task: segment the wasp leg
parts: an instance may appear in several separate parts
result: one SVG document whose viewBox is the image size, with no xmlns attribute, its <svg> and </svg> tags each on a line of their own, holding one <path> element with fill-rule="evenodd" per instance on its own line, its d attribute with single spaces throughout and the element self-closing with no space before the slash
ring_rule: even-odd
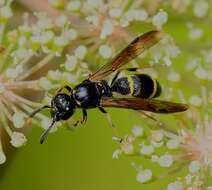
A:
<svg viewBox="0 0 212 190">
<path fill-rule="evenodd" d="M 83 117 L 81 121 L 81 124 L 85 124 L 87 120 L 87 111 L 84 109 L 82 109 L 83 115 Z"/>
<path fill-rule="evenodd" d="M 113 128 L 115 128 L 115 126 L 112 121 L 112 119 L 109 113 L 107 113 L 107 111 L 102 107 L 98 107 L 101 112 L 105 114 L 110 126 Z"/>
<path fill-rule="evenodd" d="M 114 131 L 115 135 L 113 138 L 113 139 L 117 139 L 119 140 L 115 140 L 121 143 L 123 140 L 122 139 L 118 133 L 115 126 L 112 121 L 111 117 L 103 107 L 98 107 L 101 112 L 105 114 L 110 126 L 111 126 Z"/>
<path fill-rule="evenodd" d="M 73 125 L 67 128 L 76 127 L 81 123 L 81 124 L 85 124 L 87 120 L 87 111 L 84 109 L 82 109 L 83 116 L 81 120 L 77 120 L 74 124 L 71 124 Z"/>
<path fill-rule="evenodd" d="M 79 125 L 80 121 L 78 119 L 73 125 L 73 127 L 77 127 Z"/>
<path fill-rule="evenodd" d="M 72 96 L 73 92 L 73 91 L 71 87 L 67 85 L 64 86 L 60 87 L 57 91 L 57 93 L 61 92 L 64 88 L 70 92 Z"/>
<path fill-rule="evenodd" d="M 130 72 L 134 72 L 138 70 L 140 68 L 134 67 L 130 68 L 126 68 L 122 70 L 125 70 Z"/>
<path fill-rule="evenodd" d="M 119 70 L 113 78 L 111 82 L 110 86 L 113 86 L 114 83 L 118 77 L 120 73 L 120 72 Z"/>
</svg>

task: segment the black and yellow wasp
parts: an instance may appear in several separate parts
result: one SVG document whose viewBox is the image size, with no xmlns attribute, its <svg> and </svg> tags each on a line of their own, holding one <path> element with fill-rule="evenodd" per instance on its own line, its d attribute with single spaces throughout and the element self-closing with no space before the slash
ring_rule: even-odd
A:
<svg viewBox="0 0 212 190">
<path fill-rule="evenodd" d="M 131 76 L 118 78 L 121 68 L 129 62 L 147 49 L 153 46 L 163 38 L 164 33 L 160 31 L 150 31 L 136 38 L 124 49 L 118 54 L 108 63 L 104 65 L 98 70 L 89 76 L 89 78 L 83 81 L 72 89 L 70 86 L 65 86 L 58 91 L 51 101 L 51 105 L 45 105 L 31 113 L 31 118 L 37 113 L 46 108 L 51 108 L 52 123 L 46 131 L 41 135 L 40 143 L 43 143 L 54 123 L 63 120 L 69 119 L 73 114 L 76 108 L 81 108 L 83 116 L 81 122 L 81 123 L 85 123 L 87 119 L 87 109 L 94 108 L 98 108 L 102 113 L 107 113 L 104 108 L 109 107 L 127 108 L 128 109 L 148 111 L 158 113 L 172 113 L 184 111 L 188 109 L 188 105 L 152 99 L 159 96 L 161 92 L 161 88 L 158 82 L 145 74 L 136 74 Z M 106 80 L 102 80 L 115 71 L 117 72 L 110 85 Z M 115 92 L 123 96 L 120 98 L 114 96 Z M 69 93 L 61 93 L 64 87 Z"/>
</svg>

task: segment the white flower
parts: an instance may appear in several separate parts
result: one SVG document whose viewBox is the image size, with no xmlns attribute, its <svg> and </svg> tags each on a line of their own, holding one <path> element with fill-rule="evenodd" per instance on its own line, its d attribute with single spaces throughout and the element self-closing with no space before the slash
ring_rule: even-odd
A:
<svg viewBox="0 0 212 190">
<path fill-rule="evenodd" d="M 161 10 L 154 16 L 153 16 L 152 20 L 152 24 L 158 28 L 160 29 L 162 26 L 163 25 L 167 22 L 168 18 L 168 15 L 165 11 Z"/>
<path fill-rule="evenodd" d="M 110 47 L 111 46 L 105 45 L 101 45 L 99 48 L 99 53 L 102 57 L 106 59 L 111 57 L 112 55 L 112 51 Z"/>
<path fill-rule="evenodd" d="M 141 183 L 144 183 L 150 181 L 152 178 L 152 171 L 149 169 L 144 169 L 146 170 L 139 171 L 136 177 L 136 180 Z"/>
<path fill-rule="evenodd" d="M 75 1 L 70 1 L 67 5 L 66 9 L 68 10 L 66 11 L 75 12 L 79 11 L 81 6 L 81 2 L 77 0 L 73 0 Z"/>
<path fill-rule="evenodd" d="M 193 70 L 195 68 L 199 65 L 200 65 L 200 60 L 197 58 L 192 58 L 194 59 L 190 59 L 186 65 L 186 69 L 189 71 Z"/>
<path fill-rule="evenodd" d="M 66 38 L 64 37 L 66 36 L 57 36 L 59 37 L 55 37 L 54 40 L 54 45 L 58 47 L 62 47 L 66 46 L 68 42 Z"/>
<path fill-rule="evenodd" d="M 18 147 L 16 148 L 20 147 L 25 144 L 27 140 L 24 134 L 19 132 L 12 132 L 10 143 L 15 147 Z"/>
<path fill-rule="evenodd" d="M 192 182 L 192 178 L 194 177 L 190 174 L 189 174 L 185 176 L 185 181 L 187 185 L 190 185 Z"/>
<path fill-rule="evenodd" d="M 43 89 L 48 90 L 50 90 L 52 87 L 52 83 L 45 77 L 41 77 L 43 78 L 40 78 L 38 85 Z"/>
<path fill-rule="evenodd" d="M 173 162 L 173 158 L 172 155 L 166 154 L 164 155 L 163 155 L 159 158 L 158 162 L 161 167 L 170 167 L 171 166 Z"/>
<path fill-rule="evenodd" d="M 189 33 L 189 37 L 191 40 L 195 40 L 201 38 L 203 35 L 203 30 L 199 28 L 192 28 Z"/>
<path fill-rule="evenodd" d="M 136 125 L 134 125 L 132 129 L 132 132 L 135 137 L 139 137 L 143 135 L 143 130 L 140 126 Z"/>
<path fill-rule="evenodd" d="M 156 131 L 152 131 L 151 136 L 152 140 L 156 142 L 159 142 L 163 140 L 164 134 L 162 130 L 154 130 Z"/>
<path fill-rule="evenodd" d="M 88 4 L 89 8 L 93 8 L 97 9 L 104 5 L 104 4 L 103 0 L 87 0 L 87 6 Z"/>
<path fill-rule="evenodd" d="M 13 13 L 10 7 L 8 6 L 3 6 L 5 7 L 0 8 L 0 18 L 8 19 L 13 16 Z"/>
<path fill-rule="evenodd" d="M 58 16 L 55 20 L 56 27 L 57 26 L 63 28 L 68 22 L 68 18 L 64 15 L 62 15 Z"/>
<path fill-rule="evenodd" d="M 90 23 L 97 27 L 99 24 L 99 17 L 96 15 L 92 15 L 94 16 L 90 16 L 86 17 L 86 20 Z"/>
<path fill-rule="evenodd" d="M 172 81 L 173 82 L 179 82 L 181 77 L 180 78 L 180 74 L 174 71 L 170 71 L 172 72 L 169 72 L 168 76 L 168 80 Z"/>
<path fill-rule="evenodd" d="M 209 5 L 208 7 L 208 2 L 204 0 L 199 0 L 195 2 L 194 6 L 193 11 L 195 15 L 196 16 L 201 18 L 202 17 L 206 16 L 206 15 L 208 11 Z"/>
<path fill-rule="evenodd" d="M 85 55 L 86 57 L 87 50 L 86 46 L 80 45 L 82 46 L 80 46 L 75 49 L 75 53 L 74 51 L 76 57 L 81 60 L 84 59 Z"/>
<path fill-rule="evenodd" d="M 78 36 L 78 34 L 76 30 L 74 29 L 68 29 L 70 30 L 65 30 L 63 36 L 66 40 L 67 41 L 69 41 L 76 40 L 76 39 Z"/>
<path fill-rule="evenodd" d="M 58 70 L 50 70 L 49 72 L 48 70 L 48 75 L 47 75 L 50 80 L 55 81 L 59 81 L 61 79 L 62 75 L 60 71 Z"/>
<path fill-rule="evenodd" d="M 50 29 L 54 26 L 53 24 L 53 20 L 49 17 L 48 17 L 46 13 L 38 12 L 34 13 L 35 15 L 38 19 L 37 24 L 33 26 L 35 27 L 32 29 L 36 30 L 34 31 L 35 33 L 40 31 L 44 31 L 46 29 Z"/>
<path fill-rule="evenodd" d="M 120 26 L 122 27 L 126 27 L 130 24 L 128 20 L 124 18 L 121 18 L 120 21 Z"/>
<path fill-rule="evenodd" d="M 112 158 L 117 159 L 118 159 L 122 152 L 120 149 L 118 149 L 114 151 L 112 155 Z"/>
<path fill-rule="evenodd" d="M 66 55 L 65 69 L 68 71 L 73 71 L 76 67 L 78 63 L 77 57 L 72 55 Z"/>
<path fill-rule="evenodd" d="M 135 10 L 134 12 L 134 16 L 135 20 L 140 21 L 145 21 L 148 17 L 148 13 L 144 10 Z"/>
<path fill-rule="evenodd" d="M 128 142 L 124 142 L 123 144 L 122 142 L 121 149 L 125 154 L 132 154 L 134 152 L 134 148 L 132 143 Z"/>
<path fill-rule="evenodd" d="M 12 117 L 12 122 L 13 120 L 14 127 L 18 128 L 22 128 L 24 126 L 25 122 L 24 118 L 24 114 L 20 112 L 15 112 Z"/>
<path fill-rule="evenodd" d="M 202 102 L 202 100 L 199 96 L 195 95 L 191 96 L 189 99 L 189 103 L 195 106 L 201 106 Z"/>
<path fill-rule="evenodd" d="M 0 164 L 1 164 L 5 163 L 6 159 L 6 157 L 3 151 L 1 149 L 0 151 Z"/>
<path fill-rule="evenodd" d="M 20 36 L 18 40 L 18 45 L 20 46 L 24 46 L 27 42 L 27 38 L 24 36 Z"/>
<path fill-rule="evenodd" d="M 54 8 L 59 8 L 63 5 L 63 1 L 61 0 L 48 0 L 48 3 L 52 5 L 50 6 L 56 7 Z"/>
<path fill-rule="evenodd" d="M 166 144 L 169 149 L 177 149 L 179 146 L 180 142 L 178 140 L 174 139 L 170 139 L 167 143 L 168 144 Z"/>
<path fill-rule="evenodd" d="M 163 59 L 164 62 L 166 66 L 171 66 L 172 64 L 172 62 L 169 56 L 165 56 Z"/>
<path fill-rule="evenodd" d="M 201 165 L 199 161 L 195 160 L 193 161 L 189 164 L 189 170 L 191 173 L 195 173 L 199 171 L 201 167 Z"/>
<path fill-rule="evenodd" d="M 176 181 L 176 182 L 171 183 L 168 185 L 167 190 L 184 190 L 183 185 L 180 181 Z"/>
<path fill-rule="evenodd" d="M 113 8 L 109 10 L 109 15 L 112 17 L 117 18 L 121 16 L 122 10 L 119 8 Z"/>
<path fill-rule="evenodd" d="M 146 155 L 151 155 L 154 151 L 154 147 L 151 145 L 140 145 L 142 146 L 140 152 L 141 154 Z"/>
<path fill-rule="evenodd" d="M 208 76 L 207 71 L 201 67 L 198 67 L 195 71 L 195 75 L 200 79 L 206 80 Z"/>
<path fill-rule="evenodd" d="M 6 71 L 6 73 L 5 73 L 8 78 L 16 78 L 18 75 L 18 71 L 17 73 L 16 69 L 12 68 L 8 68 Z"/>
<path fill-rule="evenodd" d="M 0 93 L 6 92 L 5 91 L 6 89 L 4 85 L 0 83 Z"/>
<path fill-rule="evenodd" d="M 52 40 L 53 40 L 54 34 L 52 31 L 45 31 L 47 32 L 43 32 L 40 37 L 37 37 L 41 39 L 37 42 L 43 43 L 41 44 L 46 44 Z M 36 40 L 36 36 L 34 36 L 32 40 Z"/>
<path fill-rule="evenodd" d="M 108 19 L 104 21 L 103 24 L 102 30 L 100 36 L 101 39 L 105 39 L 108 35 L 112 34 L 112 33 L 114 30 L 114 25 L 112 21 Z"/>
<path fill-rule="evenodd" d="M 152 155 L 151 160 L 153 162 L 158 162 L 159 158 L 157 155 Z"/>
</svg>

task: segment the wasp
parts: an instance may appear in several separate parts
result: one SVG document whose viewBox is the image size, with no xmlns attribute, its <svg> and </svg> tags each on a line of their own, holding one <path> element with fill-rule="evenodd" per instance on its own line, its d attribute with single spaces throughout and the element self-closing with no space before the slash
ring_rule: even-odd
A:
<svg viewBox="0 0 212 190">
<path fill-rule="evenodd" d="M 87 110 L 93 108 L 98 108 L 103 113 L 107 114 L 107 111 L 103 108 L 110 107 L 122 108 L 159 113 L 172 113 L 186 111 L 189 107 L 185 104 L 171 102 L 153 99 L 161 94 L 161 88 L 158 82 L 150 77 L 149 75 L 143 74 L 136 74 L 126 77 L 118 77 L 123 67 L 133 59 L 146 50 L 158 43 L 163 37 L 164 33 L 160 31 L 151 31 L 141 35 L 136 38 L 125 48 L 121 51 L 110 61 L 88 77 L 88 78 L 73 88 L 67 85 L 59 89 L 52 99 L 50 105 L 44 105 L 33 112 L 30 116 L 31 117 L 42 110 L 48 108 L 51 110 L 52 122 L 46 131 L 41 135 L 40 142 L 42 144 L 46 138 L 49 132 L 55 123 L 61 120 L 68 120 L 74 113 L 76 109 L 82 109 L 82 116 L 81 123 L 85 123 L 87 119 Z M 117 72 L 112 80 L 111 84 L 103 78 L 115 72 Z M 134 68 L 130 68 L 126 70 L 133 71 L 136 69 Z M 67 93 L 62 92 L 65 87 Z M 116 97 L 115 94 L 120 94 L 121 96 Z M 77 121 L 76 125 L 81 121 Z"/>
</svg>

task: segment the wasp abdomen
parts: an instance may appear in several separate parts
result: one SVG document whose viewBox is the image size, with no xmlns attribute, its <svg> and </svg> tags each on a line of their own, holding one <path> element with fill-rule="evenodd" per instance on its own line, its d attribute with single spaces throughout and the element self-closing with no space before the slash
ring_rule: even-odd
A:
<svg viewBox="0 0 212 190">
<path fill-rule="evenodd" d="M 143 74 L 138 74 L 136 75 L 135 75 L 127 77 L 123 77 L 116 80 L 112 86 L 111 89 L 113 92 L 116 92 L 123 95 L 131 95 L 135 97 L 146 98 L 153 98 L 158 97 L 161 93 L 161 88 L 158 82 L 150 77 L 149 75 Z"/>
<path fill-rule="evenodd" d="M 128 79 L 128 77 L 122 77 L 118 79 L 113 83 L 113 85 L 111 87 L 111 91 L 114 92 L 116 92 L 123 95 L 127 95 L 131 93 L 130 82 Z"/>
<path fill-rule="evenodd" d="M 161 93 L 161 88 L 159 84 L 156 80 L 151 78 L 149 75 L 143 74 L 139 74 L 131 76 L 133 83 L 133 91 L 132 95 L 136 97 L 147 98 L 153 98 L 158 97 Z"/>
</svg>

